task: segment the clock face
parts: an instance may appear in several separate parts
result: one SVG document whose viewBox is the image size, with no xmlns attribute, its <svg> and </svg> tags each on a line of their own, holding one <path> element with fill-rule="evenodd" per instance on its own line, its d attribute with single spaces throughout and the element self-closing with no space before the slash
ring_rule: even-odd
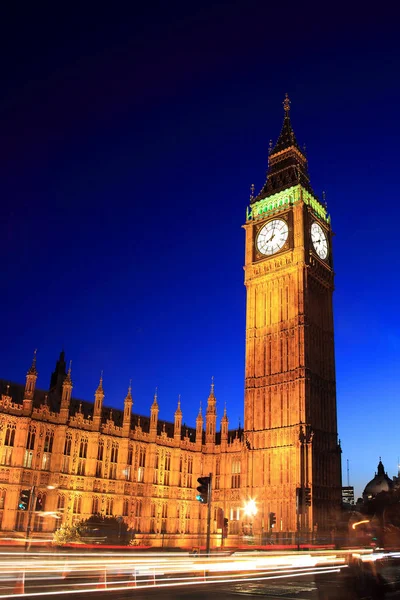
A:
<svg viewBox="0 0 400 600">
<path fill-rule="evenodd" d="M 313 246 L 318 256 L 322 259 L 326 259 L 328 255 L 328 243 L 326 234 L 322 228 L 318 223 L 314 222 L 311 226 L 311 238 Z"/>
<path fill-rule="evenodd" d="M 276 219 L 266 223 L 259 231 L 256 242 L 256 247 L 261 254 L 268 255 L 272 255 L 281 250 L 288 238 L 288 225 L 283 219 Z"/>
</svg>

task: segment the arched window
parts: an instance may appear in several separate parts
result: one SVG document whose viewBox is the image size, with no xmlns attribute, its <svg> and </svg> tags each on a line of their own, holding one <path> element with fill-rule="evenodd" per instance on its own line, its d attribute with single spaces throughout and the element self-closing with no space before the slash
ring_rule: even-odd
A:
<svg viewBox="0 0 400 600">
<path fill-rule="evenodd" d="M 111 498 L 106 498 L 106 515 L 108 516 L 112 516 L 113 514 L 113 499 Z"/>
<path fill-rule="evenodd" d="M 102 478 L 103 476 L 103 467 L 104 447 L 104 440 L 100 439 L 98 447 L 97 457 L 96 468 L 96 477 Z"/>
<path fill-rule="evenodd" d="M 139 447 L 138 464 L 138 468 L 137 479 L 138 483 L 140 483 L 144 482 L 145 467 L 146 457 L 146 449 L 143 447 Z"/>
<path fill-rule="evenodd" d="M 45 438 L 43 454 L 42 459 L 42 470 L 50 470 L 50 465 L 52 449 L 53 448 L 54 432 L 49 430 L 46 434 Z"/>
<path fill-rule="evenodd" d="M 9 425 L 7 427 L 5 435 L 3 451 L 1 457 L 1 465 L 11 465 L 11 462 L 15 437 L 15 425 Z"/>
<path fill-rule="evenodd" d="M 116 479 L 117 475 L 118 450 L 118 444 L 117 442 L 113 442 L 112 444 L 110 456 L 109 477 L 111 479 Z"/>
<path fill-rule="evenodd" d="M 87 437 L 83 437 L 80 442 L 79 451 L 79 458 L 77 468 L 77 474 L 81 476 L 85 476 L 85 472 L 87 453 L 88 443 L 88 439 Z"/>
<path fill-rule="evenodd" d="M 14 446 L 15 432 L 15 425 L 8 425 L 6 431 L 4 445 L 7 446 L 13 447 Z"/>
<path fill-rule="evenodd" d="M 2 510 L 4 509 L 6 494 L 6 490 L 4 489 L 0 489 L 0 510 Z"/>
<path fill-rule="evenodd" d="M 61 470 L 64 474 L 69 472 L 70 464 L 70 459 L 72 444 L 72 434 L 67 432 L 64 444 L 64 451 L 62 461 Z"/>
<path fill-rule="evenodd" d="M 164 485 L 168 485 L 170 484 L 170 480 L 171 460 L 171 454 L 167 451 L 165 455 L 164 468 Z"/>
<path fill-rule="evenodd" d="M 36 429 L 34 427 L 30 427 L 28 433 L 23 465 L 26 468 L 32 468 L 33 455 L 35 444 Z"/>
<path fill-rule="evenodd" d="M 73 514 L 81 514 L 81 510 L 82 498 L 80 495 L 76 495 L 74 498 L 73 505 Z"/>
<path fill-rule="evenodd" d="M 128 499 L 124 499 L 123 504 L 123 510 L 122 515 L 124 516 L 128 516 L 129 514 L 129 501 Z"/>
<path fill-rule="evenodd" d="M 94 496 L 92 502 L 92 514 L 98 514 L 100 513 L 99 506 L 99 498 L 96 496 Z"/>
<path fill-rule="evenodd" d="M 85 438 L 82 438 L 80 442 L 79 457 L 82 458 L 87 458 L 87 451 L 88 443 L 88 439 L 84 437 Z"/>
<path fill-rule="evenodd" d="M 34 427 L 30 427 L 28 433 L 26 447 L 26 449 L 31 450 L 33 450 L 35 445 L 35 439 L 36 431 Z"/>
</svg>

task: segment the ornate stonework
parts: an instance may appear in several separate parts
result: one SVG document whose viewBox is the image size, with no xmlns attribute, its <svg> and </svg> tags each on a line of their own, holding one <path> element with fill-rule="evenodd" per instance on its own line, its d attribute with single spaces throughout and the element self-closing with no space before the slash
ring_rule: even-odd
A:
<svg viewBox="0 0 400 600">
<path fill-rule="evenodd" d="M 228 430 L 226 408 L 218 431 L 213 380 L 204 418 L 200 409 L 195 428 L 183 427 L 180 398 L 173 423 L 160 420 L 157 391 L 148 416 L 134 414 L 130 384 L 122 411 L 105 407 L 102 375 L 92 403 L 72 398 L 71 365 L 67 372 L 64 351 L 60 354 L 48 391 L 37 390 L 36 352 L 24 386 L 0 380 L 0 532 L 26 532 L 28 515 L 17 508 L 21 491 L 35 485 L 35 496 L 41 496 L 45 517 L 34 509 L 32 523 L 35 535 L 53 531 L 58 525 L 88 518 L 92 513 L 120 516 L 135 530 L 137 539 L 156 545 L 197 546 L 205 543 L 207 509 L 196 500 L 197 477 L 213 473 L 212 546 L 221 545 L 221 531 L 216 528 L 219 508 L 229 520 L 229 545 L 242 544 L 244 532 L 251 531 L 259 544 L 270 534 L 268 516 L 271 511 L 277 515 L 275 532 L 283 536 L 296 531 L 296 487 L 311 487 L 312 505 L 301 515 L 300 526 L 307 531 L 329 527 L 329 521 L 341 499 L 340 454 L 337 438 L 332 303 L 333 281 L 332 256 L 322 261 L 310 242 L 310 226 L 315 220 L 325 232 L 331 250 L 330 219 L 325 208 L 314 195 L 309 180 L 306 159 L 295 138 L 290 121 L 290 102 L 286 97 L 284 124 L 276 146 L 270 148 L 267 182 L 257 197 L 252 193 L 245 228 L 245 283 L 247 290 L 245 400 L 245 429 Z M 260 228 L 271 219 L 283 219 L 289 236 L 278 253 L 265 257 L 255 244 Z M 243 506 L 254 498 L 258 511 L 250 523 Z"/>
<path fill-rule="evenodd" d="M 332 306 L 333 278 L 330 219 L 325 208 L 315 196 L 309 183 L 306 157 L 296 143 L 290 121 L 289 106 L 286 102 L 284 123 L 279 141 L 270 153 L 267 182 L 258 196 L 252 199 L 246 222 L 245 283 L 247 291 L 245 401 L 245 436 L 250 442 L 252 453 L 248 493 L 258 501 L 260 509 L 253 522 L 253 531 L 261 532 L 268 528 L 268 514 L 273 511 L 276 515 L 276 527 L 283 531 L 312 531 L 329 529 L 340 502 L 341 477 L 340 456 L 337 433 L 333 321 Z M 273 255 L 263 255 L 255 251 L 258 233 L 265 224 L 274 219 L 288 224 L 289 232 L 285 245 Z M 327 236 L 330 252 L 322 261 L 311 241 L 310 230 L 313 222 L 318 223 Z M 296 509 L 296 489 L 305 487 L 311 489 L 311 505 L 303 508 L 299 516 Z M 273 228 L 269 242 L 275 237 Z"/>
</svg>

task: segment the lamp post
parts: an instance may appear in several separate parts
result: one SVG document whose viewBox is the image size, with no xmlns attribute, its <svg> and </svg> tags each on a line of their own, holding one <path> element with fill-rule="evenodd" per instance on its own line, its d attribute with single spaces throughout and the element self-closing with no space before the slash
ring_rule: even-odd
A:
<svg viewBox="0 0 400 600">
<path fill-rule="evenodd" d="M 244 511 L 248 518 L 249 518 L 250 532 L 250 536 L 253 536 L 253 519 L 255 515 L 256 515 L 258 511 L 255 500 L 253 499 L 249 499 L 246 503 L 244 507 Z"/>
</svg>

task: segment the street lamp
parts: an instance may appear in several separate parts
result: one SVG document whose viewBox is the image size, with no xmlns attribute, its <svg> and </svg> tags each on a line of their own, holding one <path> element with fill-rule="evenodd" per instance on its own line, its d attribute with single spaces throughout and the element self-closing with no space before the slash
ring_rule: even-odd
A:
<svg viewBox="0 0 400 600">
<path fill-rule="evenodd" d="M 250 534 L 252 537 L 253 533 L 253 519 L 255 515 L 256 515 L 258 511 L 255 500 L 253 499 L 249 499 L 246 503 L 244 507 L 244 511 L 247 516 L 249 517 L 250 530 Z"/>
</svg>

